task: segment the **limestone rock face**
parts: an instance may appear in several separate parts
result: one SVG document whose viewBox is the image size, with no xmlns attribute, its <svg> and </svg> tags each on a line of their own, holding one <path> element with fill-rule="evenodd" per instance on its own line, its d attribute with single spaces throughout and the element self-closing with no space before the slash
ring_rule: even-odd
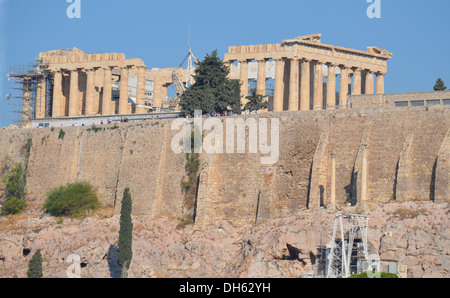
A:
<svg viewBox="0 0 450 298">
<path fill-rule="evenodd" d="M 298 277 L 317 272 L 320 261 L 318 247 L 331 241 L 335 212 L 328 209 L 304 210 L 291 216 L 267 221 L 257 225 L 234 226 L 232 221 L 219 221 L 203 230 L 198 230 L 189 225 L 179 229 L 178 219 L 160 218 L 155 219 L 148 216 L 133 216 L 133 258 L 128 277 Z M 79 255 L 82 277 L 120 277 L 120 270 L 114 262 L 119 230 L 119 215 L 106 218 L 87 218 L 83 220 L 65 219 L 61 222 L 49 217 L 36 218 L 30 217 L 0 218 L 0 277 L 25 277 L 29 260 L 37 248 L 42 251 L 44 277 L 67 277 L 67 272 L 72 262 L 67 262 L 69 255 Z M 448 277 L 450 266 L 450 223 L 448 217 L 448 203 L 419 202 L 368 204 L 364 209 L 359 206 L 341 208 L 338 213 L 360 213 L 370 216 L 368 238 L 370 248 L 383 259 L 393 260 L 407 266 L 407 276 L 417 278 Z"/>
</svg>

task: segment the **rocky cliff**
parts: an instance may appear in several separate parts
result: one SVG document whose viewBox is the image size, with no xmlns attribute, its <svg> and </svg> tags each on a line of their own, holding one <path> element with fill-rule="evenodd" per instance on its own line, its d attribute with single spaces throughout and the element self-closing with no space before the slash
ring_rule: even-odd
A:
<svg viewBox="0 0 450 298">
<path fill-rule="evenodd" d="M 2 248 L 19 249 L 32 231 L 34 241 L 49 241 L 61 246 L 58 262 L 70 251 L 95 249 L 103 256 L 113 242 L 123 189 L 130 186 L 133 200 L 133 212 L 143 235 L 136 234 L 136 248 L 144 254 L 157 255 L 162 247 L 168 247 L 166 265 L 175 269 L 155 269 L 154 261 L 149 261 L 150 271 L 159 276 L 189 275 L 196 276 L 254 276 L 258 271 L 277 276 L 296 276 L 302 274 L 308 258 L 309 250 L 315 254 L 311 247 L 317 245 L 316 231 L 325 238 L 330 237 L 325 232 L 334 213 L 314 215 L 314 224 L 299 217 L 330 205 L 330 152 L 336 152 L 336 204 L 338 208 L 356 208 L 370 204 L 382 209 L 386 206 L 414 201 L 433 202 L 428 204 L 429 213 L 415 215 L 416 220 L 423 214 L 431 226 L 441 229 L 433 221 L 433 212 L 443 215 L 442 226 L 447 227 L 447 204 L 450 200 L 449 182 L 450 110 L 445 108 L 429 109 L 406 109 L 352 110 L 265 114 L 247 117 L 263 118 L 267 117 L 278 118 L 280 122 L 279 137 L 280 141 L 278 162 L 272 165 L 260 164 L 261 153 L 211 154 L 202 153 L 198 190 L 195 206 L 195 224 L 186 231 L 175 229 L 179 218 L 185 217 L 184 198 L 180 185 L 185 175 L 185 154 L 174 154 L 170 144 L 179 131 L 171 130 L 171 121 L 159 121 L 123 124 L 115 126 L 32 129 L 0 129 L 0 171 L 4 172 L 6 156 L 13 161 L 28 163 L 27 182 L 27 207 L 23 217 L 27 218 L 17 224 L 19 239 L 13 237 L 15 224 L 2 219 L 2 237 L 6 233 L 15 239 L 2 243 Z M 88 219 L 82 222 L 71 221 L 66 225 L 56 225 L 53 219 L 46 218 L 42 209 L 46 193 L 50 188 L 78 180 L 88 180 L 96 187 L 105 210 L 109 210 L 109 218 L 100 220 Z M 208 264 L 193 257 L 205 258 L 208 252 L 214 255 L 215 245 L 218 241 L 230 247 L 221 249 L 228 251 L 233 264 Z M 305 248 L 298 244 L 281 245 L 285 251 L 278 246 L 280 235 L 272 231 L 302 235 L 311 246 Z M 361 166 L 362 147 L 367 148 L 367 198 L 361 202 Z M 433 254 L 441 264 L 447 255 L 440 229 L 433 232 L 441 238 L 432 240 Z M 391 243 L 377 233 L 376 243 L 387 243 L 387 247 L 405 249 L 404 256 L 410 256 L 412 247 L 408 244 Z M 20 253 L 9 257 L 0 254 L 4 266 L 24 261 Z M 79 238 L 79 246 L 58 244 L 64 235 Z M 406 230 L 408 225 L 399 225 L 400 232 L 407 243 L 413 230 Z M 426 269 L 429 263 L 411 261 L 411 265 Z M 150 249 L 144 245 L 152 240 L 158 242 L 158 248 Z M 272 259 L 266 260 L 268 254 L 262 252 L 258 245 L 269 248 Z M 186 244 L 197 238 L 200 246 L 190 247 Z M 227 223 L 223 233 L 217 233 L 217 226 Z M 423 270 L 410 274 L 425 275 L 430 273 Z M 31 143 L 29 153 L 22 149 Z M 0 183 L 0 196 L 4 191 L 4 185 Z M 47 240 L 39 240 L 44 234 Z M 271 245 L 268 237 L 274 237 Z M 395 250 L 384 249 L 387 253 Z"/>
<path fill-rule="evenodd" d="M 323 274 L 323 263 L 320 257 L 320 246 L 331 241 L 335 213 L 325 209 L 312 210 L 301 210 L 298 215 L 271 220 L 259 225 L 246 225 L 236 228 L 226 220 L 219 221 L 203 230 L 196 230 L 191 225 L 182 229 L 176 228 L 179 223 L 176 219 L 153 219 L 148 216 L 133 216 L 133 259 L 128 277 L 303 277 L 309 274 Z M 67 277 L 67 271 L 73 263 L 67 258 L 74 254 L 81 258 L 81 277 L 115 277 L 118 273 L 113 261 L 118 237 L 119 216 L 105 218 L 93 217 L 82 220 L 66 219 L 62 222 L 50 217 L 38 218 L 0 218 L 1 237 L 0 244 L 0 277 L 25 277 L 29 260 L 37 249 L 42 249 L 44 277 Z M 382 259 L 393 260 L 407 267 L 408 277 L 448 277 L 450 269 L 450 228 L 448 203 L 414 202 L 398 203 L 392 202 L 383 204 L 368 204 L 365 208 L 347 207 L 340 209 L 339 213 L 355 213 L 370 214 L 368 237 L 370 252 L 378 254 Z"/>
<path fill-rule="evenodd" d="M 273 165 L 262 165 L 260 161 L 261 153 L 201 154 L 200 184 L 198 188 L 196 226 L 201 229 L 218 220 L 231 220 L 235 226 L 291 215 L 301 208 L 315 208 L 330 204 L 330 152 L 336 152 L 336 204 L 340 205 L 360 203 L 361 149 L 363 145 L 367 147 L 367 202 L 407 201 L 411 199 L 429 200 L 448 202 L 450 197 L 449 182 L 450 111 L 446 109 L 425 110 L 421 108 L 404 110 L 354 110 L 295 113 L 262 114 L 255 117 L 277 117 L 280 121 L 279 137 L 280 141 L 278 162 Z M 171 145 L 172 140 L 179 131 L 171 129 L 171 121 L 158 121 L 116 126 L 59 128 L 53 129 L 0 129 L 0 170 L 4 169 L 6 156 L 17 162 L 28 160 L 27 189 L 28 212 L 39 214 L 45 198 L 45 194 L 50 188 L 78 180 L 86 180 L 95 185 L 103 204 L 114 207 L 115 213 L 119 212 L 121 195 L 124 188 L 130 187 L 133 195 L 134 205 L 134 214 L 150 215 L 154 217 L 183 216 L 183 196 L 180 185 L 185 175 L 185 154 L 174 154 Z M 32 144 L 29 156 L 24 156 L 22 148 L 30 140 Z M 0 184 L 0 195 L 4 192 Z"/>
</svg>

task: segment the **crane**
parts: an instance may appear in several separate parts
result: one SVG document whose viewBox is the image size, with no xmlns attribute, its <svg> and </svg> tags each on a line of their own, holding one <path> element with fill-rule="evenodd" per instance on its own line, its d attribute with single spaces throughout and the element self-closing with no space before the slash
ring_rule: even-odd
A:
<svg viewBox="0 0 450 298">
<path fill-rule="evenodd" d="M 195 56 L 192 51 L 191 46 L 189 46 L 189 48 L 188 52 L 186 56 L 180 64 L 179 67 L 181 68 L 186 61 L 187 60 L 188 60 L 187 71 L 186 83 L 186 87 L 188 87 L 193 84 L 193 74 L 195 69 L 194 64 L 198 64 L 199 62 L 197 58 Z"/>
<path fill-rule="evenodd" d="M 188 54 L 186 56 L 183 60 L 179 65 L 180 69 L 186 61 L 188 61 L 186 78 L 185 81 L 185 85 L 179 74 L 175 71 L 172 72 L 172 79 L 174 84 L 176 88 L 176 97 L 170 102 L 169 109 L 177 109 L 180 99 L 181 95 L 194 83 L 193 75 L 195 68 L 194 64 L 198 64 L 199 62 L 197 58 L 193 53 L 191 47 L 189 46 Z"/>
</svg>

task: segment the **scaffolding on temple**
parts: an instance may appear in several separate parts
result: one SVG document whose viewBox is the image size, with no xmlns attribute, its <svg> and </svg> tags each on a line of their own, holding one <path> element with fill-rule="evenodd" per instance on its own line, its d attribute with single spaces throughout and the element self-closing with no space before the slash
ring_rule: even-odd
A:
<svg viewBox="0 0 450 298">
<path fill-rule="evenodd" d="M 50 77 L 45 71 L 45 65 L 39 63 L 35 64 L 17 65 L 11 65 L 7 76 L 9 83 L 7 96 L 9 111 L 13 116 L 13 124 L 23 126 L 29 124 L 31 120 L 36 119 L 38 115 L 42 115 L 46 116 L 50 114 L 51 103 L 50 98 L 50 92 L 45 91 L 52 88 L 48 88 L 51 86 Z"/>
</svg>

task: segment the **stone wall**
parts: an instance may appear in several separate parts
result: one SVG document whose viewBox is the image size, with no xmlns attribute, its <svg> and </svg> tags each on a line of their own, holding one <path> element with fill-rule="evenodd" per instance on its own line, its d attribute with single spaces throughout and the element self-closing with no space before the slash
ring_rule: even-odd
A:
<svg viewBox="0 0 450 298">
<path fill-rule="evenodd" d="M 415 92 L 403 93 L 381 94 L 374 94 L 352 95 L 348 95 L 348 104 L 350 108 L 357 109 L 373 109 L 391 107 L 408 107 L 418 106 L 420 107 L 425 106 L 432 107 L 441 105 L 449 107 L 450 103 L 450 91 L 440 91 L 438 92 L 432 91 L 430 92 Z"/>
<path fill-rule="evenodd" d="M 44 202 L 46 192 L 53 187 L 80 180 L 88 180 L 97 188 L 99 196 L 103 204 L 113 206 L 116 213 L 120 211 L 120 201 L 125 187 L 131 188 L 135 214 L 152 214 L 156 216 L 163 216 L 181 213 L 181 191 L 179 186 L 183 176 L 184 156 L 176 155 L 170 150 L 170 141 L 173 135 L 170 129 L 169 123 L 160 121 L 129 125 L 124 124 L 117 126 L 108 125 L 100 126 L 97 132 L 91 127 L 74 127 L 59 129 L 7 129 L 1 131 L 0 169 L 4 168 L 4 157 L 9 156 L 18 162 L 22 162 L 24 158 L 19 154 L 20 148 L 27 138 L 32 138 L 33 144 L 28 164 L 27 185 L 27 191 L 28 211 L 33 212 L 39 212 Z M 64 138 L 60 137 L 60 131 L 64 131 Z"/>
<path fill-rule="evenodd" d="M 280 134 L 280 158 L 278 163 L 270 167 L 258 164 L 259 155 L 216 155 L 209 157 L 210 161 L 202 172 L 198 201 L 197 227 L 205 227 L 221 219 L 229 220 L 238 225 L 259 222 L 273 218 L 297 214 L 304 208 L 316 208 L 329 205 L 331 177 L 330 172 L 330 152 L 336 152 L 336 204 L 340 205 L 361 203 L 361 176 L 362 146 L 367 145 L 368 180 L 367 185 L 367 202 L 388 202 L 392 200 L 426 200 L 437 199 L 449 202 L 448 181 L 448 165 L 448 144 L 449 109 L 440 109 L 431 111 L 412 109 L 404 110 L 386 109 L 372 111 L 368 114 L 355 110 L 306 113 L 286 113 L 272 114 L 272 117 L 279 117 L 282 124 Z"/>
<path fill-rule="evenodd" d="M 196 227 L 200 229 L 224 219 L 238 226 L 246 224 L 262 223 L 270 219 L 298 214 L 303 208 L 316 208 L 329 205 L 330 191 L 330 152 L 336 152 L 336 205 L 360 204 L 362 146 L 367 146 L 367 202 L 386 202 L 396 199 L 400 201 L 415 199 L 449 202 L 448 176 L 449 168 L 449 138 L 450 110 L 445 108 L 428 110 L 410 109 L 347 110 L 307 112 L 303 113 L 291 112 L 264 114 L 246 117 L 275 117 L 280 119 L 280 154 L 278 163 L 271 166 L 262 165 L 258 154 L 201 154 L 202 165 L 196 205 Z M 135 124 L 121 124 L 118 128 L 105 124 L 97 131 L 89 127 L 63 128 L 65 138 L 59 137 L 61 128 L 23 129 L 0 129 L 0 170 L 4 169 L 6 155 L 18 162 L 23 162 L 27 159 L 20 150 L 29 138 L 33 143 L 28 161 L 27 188 L 28 212 L 41 214 L 46 193 L 50 188 L 78 180 L 88 180 L 96 186 L 102 202 L 106 205 L 114 206 L 115 213 L 120 212 L 120 202 L 124 187 L 131 187 L 134 214 L 146 214 L 156 217 L 181 217 L 183 213 L 183 197 L 180 184 L 185 174 L 185 154 L 175 155 L 171 149 L 171 140 L 177 132 L 170 129 L 171 120 L 152 121 Z M 0 195 L 5 191 L 0 182 Z"/>
</svg>

